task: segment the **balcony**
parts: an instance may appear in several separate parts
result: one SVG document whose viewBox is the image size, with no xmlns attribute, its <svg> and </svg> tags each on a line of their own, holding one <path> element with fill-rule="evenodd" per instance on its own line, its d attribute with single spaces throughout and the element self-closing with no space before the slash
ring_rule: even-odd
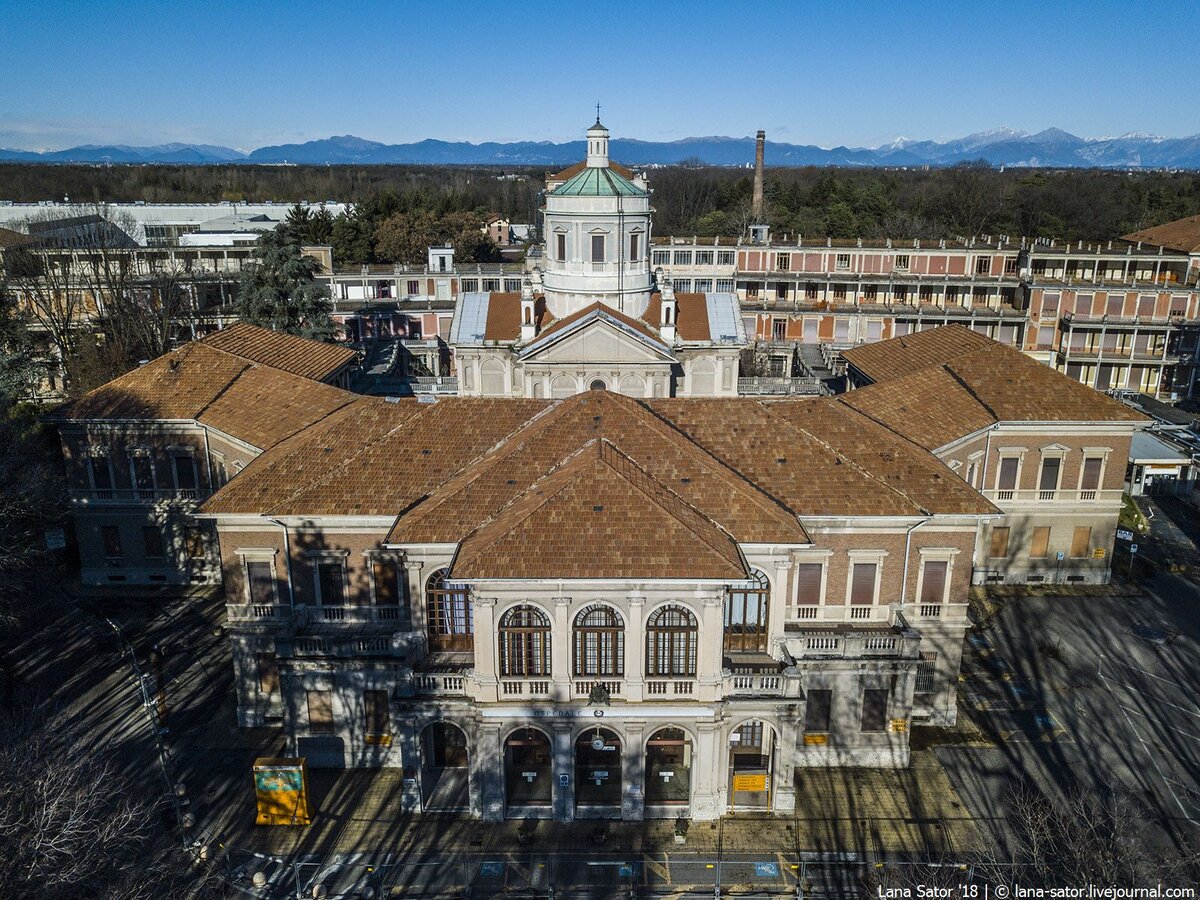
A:
<svg viewBox="0 0 1200 900">
<path fill-rule="evenodd" d="M 1088 503 L 1120 503 L 1121 490 L 1073 489 L 1061 489 L 1049 491 L 1032 489 L 1028 490 L 982 490 L 985 497 L 998 503 L 1031 504 L 1050 502 L 1059 503 L 1083 502 Z"/>
<path fill-rule="evenodd" d="M 823 395 L 826 391 L 819 378 L 811 377 L 738 377 L 738 395 L 767 396 Z M 777 346 L 780 342 L 772 341 L 771 346 Z"/>
<path fill-rule="evenodd" d="M 622 697 L 624 692 L 624 679 L 606 679 L 602 680 L 576 679 L 572 683 L 572 699 L 581 700 L 588 700 L 594 688 L 601 687 L 607 691 L 609 697 L 616 698 Z"/>
<path fill-rule="evenodd" d="M 694 678 L 674 678 L 666 680 L 652 676 L 647 676 L 644 693 L 647 698 L 689 698 L 696 693 L 696 683 Z"/>
<path fill-rule="evenodd" d="M 1101 314 L 1097 315 L 1082 315 L 1074 313 L 1064 313 L 1061 317 L 1062 325 L 1076 328 L 1099 329 L 1117 326 L 1147 328 L 1165 330 L 1185 323 L 1185 315 L 1175 312 L 1165 316 L 1129 316 Z"/>
<path fill-rule="evenodd" d="M 802 685 L 799 671 L 792 666 L 779 671 L 771 672 L 736 672 L 726 669 L 722 675 L 722 693 L 725 698 L 731 699 L 753 697 L 800 697 L 802 693 Z"/>
<path fill-rule="evenodd" d="M 201 492 L 194 488 L 183 489 L 167 488 L 160 489 L 140 488 L 111 488 L 109 489 L 76 489 L 72 491 L 72 497 L 75 503 L 85 505 L 96 503 L 128 504 L 133 503 L 149 503 L 167 500 L 194 501 L 201 498 Z"/>
<path fill-rule="evenodd" d="M 501 678 L 499 695 L 503 698 L 528 697 L 550 699 L 553 683 L 549 676 L 537 678 Z"/>
<path fill-rule="evenodd" d="M 305 607 L 309 625 L 334 624 L 349 624 L 386 623 L 395 622 L 400 619 L 401 610 L 400 606 L 311 606 Z"/>
</svg>

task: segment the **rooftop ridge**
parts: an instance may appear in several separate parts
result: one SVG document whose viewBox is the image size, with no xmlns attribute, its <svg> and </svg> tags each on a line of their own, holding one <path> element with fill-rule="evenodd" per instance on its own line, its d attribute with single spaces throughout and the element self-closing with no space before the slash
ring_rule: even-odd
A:
<svg viewBox="0 0 1200 900">
<path fill-rule="evenodd" d="M 767 415 L 773 420 L 782 422 L 793 430 L 806 436 L 825 448 L 847 464 L 851 466 L 873 482 L 879 484 L 901 497 L 923 514 L 929 514 L 924 506 L 910 495 L 871 472 L 841 451 L 807 429 L 787 418 L 770 411 L 769 404 L 758 402 L 767 409 Z"/>
<path fill-rule="evenodd" d="M 570 453 L 518 495 L 476 526 L 460 541 L 450 568 L 452 576 L 463 550 L 475 540 L 479 547 L 470 547 L 473 555 L 503 539 L 518 525 L 527 521 L 562 492 L 576 483 L 578 475 L 591 457 L 630 486 L 665 514 L 678 522 L 706 546 L 713 555 L 728 562 L 728 558 L 705 530 L 717 529 L 728 540 L 744 573 L 748 567 L 736 539 L 728 532 L 655 479 L 605 437 L 592 437 Z M 489 529 L 508 518 L 513 519 L 503 531 L 488 535 Z M 633 478 L 624 468 L 631 468 L 637 474 Z M 646 482 L 655 486 L 654 490 L 647 490 Z M 614 462 L 613 454 L 626 465 Z"/>
<path fill-rule="evenodd" d="M 280 504 L 285 504 L 290 502 L 300 495 L 314 487 L 328 484 L 331 478 L 343 471 L 346 466 L 369 449 L 404 429 L 417 420 L 423 419 L 427 409 L 417 409 L 417 412 L 355 447 L 352 453 L 333 465 L 319 478 L 304 483 L 281 499 Z M 297 434 L 301 434 L 308 429 L 303 429 Z M 362 398 L 370 401 L 375 398 Z"/>
</svg>

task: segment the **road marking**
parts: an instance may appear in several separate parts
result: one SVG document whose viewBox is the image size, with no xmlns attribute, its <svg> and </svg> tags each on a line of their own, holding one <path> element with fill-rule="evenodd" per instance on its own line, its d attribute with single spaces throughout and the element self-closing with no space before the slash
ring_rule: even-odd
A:
<svg viewBox="0 0 1200 900">
<path fill-rule="evenodd" d="M 1099 665 L 1098 668 L 1098 675 L 1105 685 L 1115 703 L 1120 707 L 1127 724 L 1145 750 L 1155 770 L 1186 820 L 1193 824 L 1200 824 L 1192 817 L 1159 765 L 1157 756 L 1153 753 L 1141 733 L 1127 713 L 1110 686 Z"/>
<path fill-rule="evenodd" d="M 1121 704 L 1117 704 L 1125 711 L 1134 715 L 1148 719 L 1156 729 L 1172 731 L 1188 738 L 1194 741 L 1200 742 L 1200 734 L 1193 732 L 1183 730 L 1170 725 L 1165 725 L 1154 720 L 1145 712 Z"/>
</svg>

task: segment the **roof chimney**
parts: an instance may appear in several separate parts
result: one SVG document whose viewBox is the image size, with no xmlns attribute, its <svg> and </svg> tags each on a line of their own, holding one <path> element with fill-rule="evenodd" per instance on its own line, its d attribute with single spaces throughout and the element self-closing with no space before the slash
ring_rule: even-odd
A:
<svg viewBox="0 0 1200 900">
<path fill-rule="evenodd" d="M 764 165 L 765 131 L 759 130 L 756 137 L 755 172 L 753 190 L 752 215 L 755 223 L 761 223 L 764 215 Z"/>
</svg>

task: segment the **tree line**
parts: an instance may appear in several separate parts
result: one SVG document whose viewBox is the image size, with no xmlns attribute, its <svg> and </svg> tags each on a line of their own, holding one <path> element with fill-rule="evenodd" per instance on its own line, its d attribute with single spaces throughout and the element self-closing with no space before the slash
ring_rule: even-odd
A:
<svg viewBox="0 0 1200 900">
<path fill-rule="evenodd" d="M 983 162 L 928 170 L 768 167 L 766 175 L 767 219 L 777 234 L 804 235 L 813 238 L 897 237 L 930 238 L 987 233 L 1089 240 L 1105 239 L 1200 212 L 1200 172 L 998 169 Z M 373 244 L 374 228 L 396 213 L 440 219 L 451 214 L 500 214 L 515 222 L 535 224 L 546 169 L 442 166 L 144 166 L 46 165 L 13 163 L 0 165 L 0 198 L 24 202 L 70 197 L 73 202 L 279 202 L 338 200 L 363 205 L 367 211 L 344 221 L 332 239 L 348 263 L 386 261 L 393 248 Z M 658 234 L 738 236 L 748 221 L 752 186 L 751 171 L 691 164 L 650 169 Z"/>
</svg>

